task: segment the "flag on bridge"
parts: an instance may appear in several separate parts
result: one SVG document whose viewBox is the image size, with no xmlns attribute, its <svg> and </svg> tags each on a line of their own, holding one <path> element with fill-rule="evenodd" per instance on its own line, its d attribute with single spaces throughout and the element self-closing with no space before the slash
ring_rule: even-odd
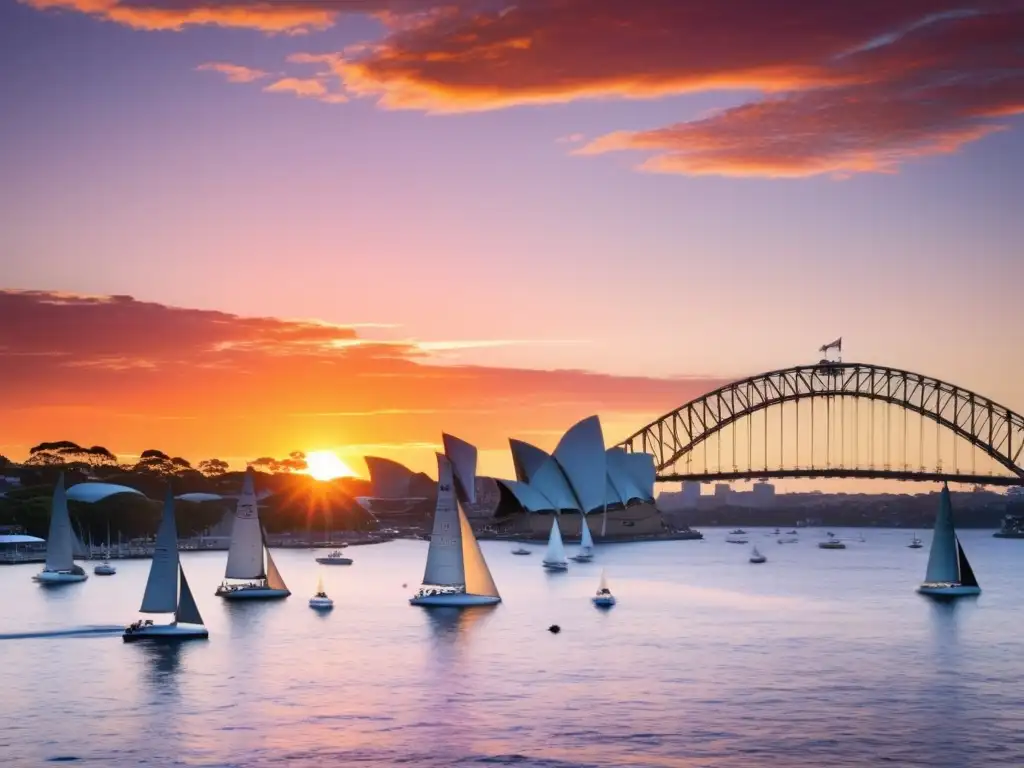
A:
<svg viewBox="0 0 1024 768">
<path fill-rule="evenodd" d="M 831 349 L 835 349 L 841 353 L 842 349 L 842 337 L 839 338 L 831 342 L 820 347 L 820 353 L 827 353 Z"/>
</svg>

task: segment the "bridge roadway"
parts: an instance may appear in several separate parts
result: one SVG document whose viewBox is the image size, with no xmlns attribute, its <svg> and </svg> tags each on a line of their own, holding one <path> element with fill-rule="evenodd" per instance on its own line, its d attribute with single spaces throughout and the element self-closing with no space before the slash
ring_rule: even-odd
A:
<svg viewBox="0 0 1024 768">
<path fill-rule="evenodd" d="M 943 482 L 998 486 L 1024 486 L 1024 478 L 1014 476 L 976 475 L 953 472 L 942 472 L 840 468 L 805 468 L 786 470 L 753 470 L 719 471 L 704 473 L 659 473 L 656 478 L 658 482 L 681 482 L 685 481 L 708 482 L 720 481 L 725 482 L 747 480 L 805 478 L 885 479 L 923 482 Z"/>
</svg>

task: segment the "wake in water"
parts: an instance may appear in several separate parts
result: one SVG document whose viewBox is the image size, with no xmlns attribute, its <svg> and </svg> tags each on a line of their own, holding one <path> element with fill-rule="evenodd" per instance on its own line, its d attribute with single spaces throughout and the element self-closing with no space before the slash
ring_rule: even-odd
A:
<svg viewBox="0 0 1024 768">
<path fill-rule="evenodd" d="M 0 633 L 0 640 L 13 640 L 43 638 L 74 637 L 86 637 L 118 635 L 124 631 L 123 627 L 115 625 L 96 625 L 83 627 L 55 630 L 46 630 L 33 632 L 13 633 Z"/>
</svg>

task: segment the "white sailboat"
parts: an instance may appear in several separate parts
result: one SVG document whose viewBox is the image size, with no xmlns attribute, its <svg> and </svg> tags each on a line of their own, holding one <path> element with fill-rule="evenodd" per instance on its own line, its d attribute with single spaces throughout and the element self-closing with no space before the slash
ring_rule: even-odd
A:
<svg viewBox="0 0 1024 768">
<path fill-rule="evenodd" d="M 751 554 L 749 558 L 749 562 L 755 564 L 762 564 L 766 562 L 767 558 L 754 546 L 752 550 Z"/>
<path fill-rule="evenodd" d="M 89 577 L 84 569 L 74 563 L 74 537 L 68 509 L 63 473 L 61 473 L 54 491 L 51 508 L 51 516 L 48 536 L 44 570 L 33 577 L 35 581 L 47 585 L 54 585 L 84 581 Z"/>
<path fill-rule="evenodd" d="M 571 557 L 574 562 L 588 562 L 592 560 L 594 555 L 594 542 L 590 532 L 588 520 L 586 515 L 581 513 L 581 541 L 580 548 L 577 554 Z"/>
<path fill-rule="evenodd" d="M 936 520 L 926 573 L 925 580 L 918 588 L 918 593 L 938 597 L 956 597 L 977 595 L 982 592 L 954 529 L 950 496 L 948 486 L 944 485 L 940 497 L 940 505 Z"/>
<path fill-rule="evenodd" d="M 317 589 L 316 593 L 309 601 L 309 606 L 314 609 L 319 610 L 327 610 L 332 609 L 334 605 L 333 601 L 326 593 L 324 587 L 322 573 L 318 577 Z"/>
<path fill-rule="evenodd" d="M 249 599 L 273 599 L 287 597 L 290 593 L 277 569 L 265 540 L 264 532 L 259 520 L 256 496 L 254 486 L 253 473 L 250 468 L 246 473 L 242 493 L 238 499 L 233 525 L 224 582 L 216 591 L 217 596 L 230 600 Z M 244 583 L 231 583 L 227 580 L 244 580 Z"/>
<path fill-rule="evenodd" d="M 602 569 L 599 588 L 596 594 L 592 599 L 595 606 L 602 607 L 610 607 L 615 605 L 616 601 L 608 586 L 604 570 Z"/>
<path fill-rule="evenodd" d="M 123 634 L 123 641 L 159 640 L 163 641 L 197 639 L 206 639 L 208 635 L 190 589 L 179 559 L 173 493 L 168 489 L 161 521 L 156 538 L 153 558 L 140 610 L 143 613 L 173 613 L 173 620 L 168 624 L 155 624 L 150 620 L 141 620 L 127 627 Z"/>
<path fill-rule="evenodd" d="M 556 512 L 553 516 L 551 532 L 550 531 L 548 546 L 542 564 L 545 569 L 552 571 L 566 571 L 568 568 L 563 542 L 558 522 L 558 516 Z"/>
<path fill-rule="evenodd" d="M 456 496 L 452 463 L 445 455 L 437 454 L 438 468 L 438 495 L 433 526 L 422 585 L 420 589 L 410 600 L 411 605 L 460 607 L 498 604 L 501 599 L 478 543 Z"/>
<path fill-rule="evenodd" d="M 116 575 L 116 568 L 110 562 L 110 527 L 108 518 L 107 525 L 107 533 L 106 548 L 104 551 L 104 557 L 103 562 L 94 567 L 94 573 L 97 575 Z"/>
</svg>

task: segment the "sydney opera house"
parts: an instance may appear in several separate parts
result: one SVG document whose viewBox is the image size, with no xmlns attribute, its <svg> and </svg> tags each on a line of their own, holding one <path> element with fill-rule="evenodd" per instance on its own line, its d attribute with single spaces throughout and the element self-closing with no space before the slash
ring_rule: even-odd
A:
<svg viewBox="0 0 1024 768">
<path fill-rule="evenodd" d="M 499 533 L 526 537 L 547 538 L 551 527 L 550 515 L 558 513 L 563 536 L 579 537 L 581 520 L 586 515 L 594 537 L 619 538 L 660 534 L 667 528 L 654 504 L 655 464 L 651 454 L 627 453 L 619 448 L 606 448 L 599 418 L 591 415 L 568 430 L 551 453 L 520 440 L 509 440 L 516 479 L 476 477 L 476 503 L 467 512 L 468 517 L 492 527 Z M 367 457 L 374 497 L 364 502 L 367 507 L 379 509 L 395 504 L 413 504 L 419 494 L 409 493 L 415 474 L 396 462 Z"/>
</svg>

